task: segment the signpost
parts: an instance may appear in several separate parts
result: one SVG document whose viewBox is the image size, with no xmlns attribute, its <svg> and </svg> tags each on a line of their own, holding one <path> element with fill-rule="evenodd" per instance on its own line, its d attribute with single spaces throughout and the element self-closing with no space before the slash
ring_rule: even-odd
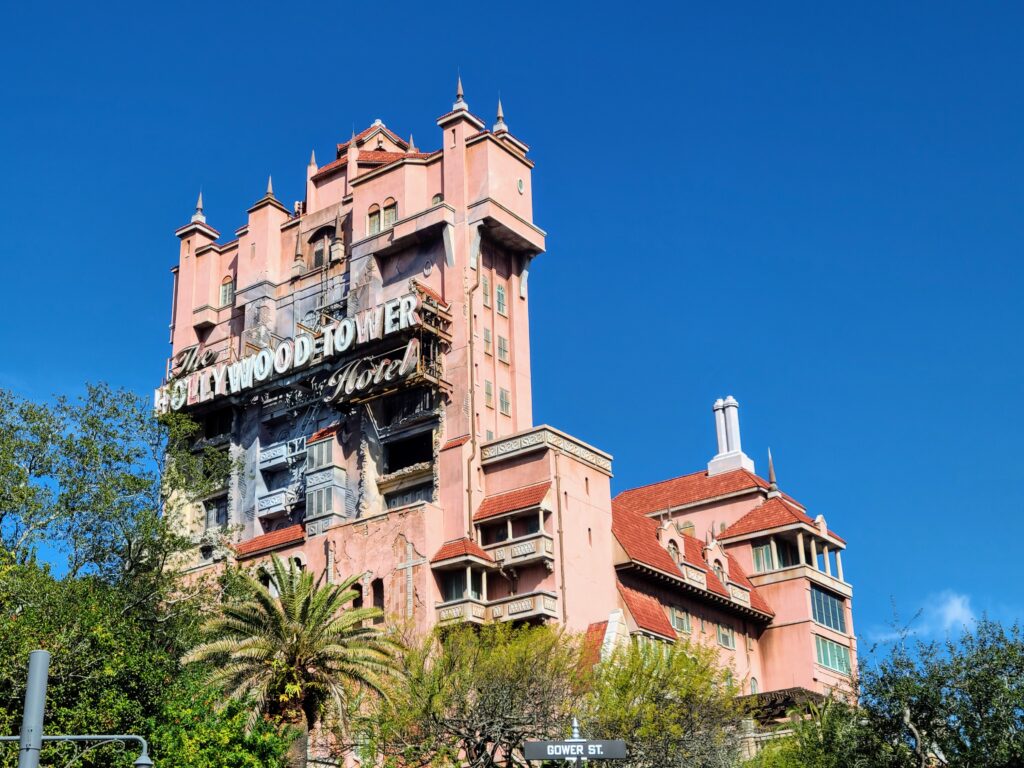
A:
<svg viewBox="0 0 1024 768">
<path fill-rule="evenodd" d="M 571 738 L 559 741 L 529 741 L 524 743 L 524 757 L 528 760 L 575 760 L 579 767 L 581 760 L 594 760 L 623 759 L 627 757 L 626 743 L 622 740 L 591 740 L 580 737 L 578 721 L 574 717 Z"/>
</svg>

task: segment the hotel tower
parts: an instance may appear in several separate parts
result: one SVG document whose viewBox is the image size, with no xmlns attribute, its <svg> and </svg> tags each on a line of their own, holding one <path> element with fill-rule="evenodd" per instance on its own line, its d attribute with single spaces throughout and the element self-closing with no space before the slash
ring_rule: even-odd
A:
<svg viewBox="0 0 1024 768">
<path fill-rule="evenodd" d="M 843 540 L 817 515 L 778 487 L 770 464 L 767 480 L 757 475 L 741 444 L 738 405 L 730 396 L 713 404 L 717 448 L 706 469 L 611 495 L 612 456 L 552 426 L 533 424 L 529 325 L 530 265 L 545 249 L 545 233 L 533 222 L 533 166 L 527 145 L 509 130 L 500 105 L 490 128 L 469 110 L 460 82 L 452 109 L 440 117 L 429 150 L 403 139 L 380 120 L 338 145 L 329 163 L 306 167 L 305 199 L 289 207 L 277 199 L 270 184 L 229 241 L 206 220 L 201 197 L 191 220 L 176 232 L 180 245 L 172 298 L 171 353 L 156 407 L 186 411 L 203 427 L 200 444 L 221 447 L 237 467 L 222 491 L 192 508 L 186 523 L 196 545 L 190 568 L 198 572 L 236 562 L 257 567 L 274 553 L 336 581 L 360 573 L 361 600 L 422 631 L 440 623 L 558 622 L 606 651 L 630 635 L 658 642 L 684 637 L 716 647 L 743 695 L 756 695 L 764 717 L 777 715 L 794 700 L 848 687 L 855 660 L 850 588 L 842 567 Z"/>
</svg>

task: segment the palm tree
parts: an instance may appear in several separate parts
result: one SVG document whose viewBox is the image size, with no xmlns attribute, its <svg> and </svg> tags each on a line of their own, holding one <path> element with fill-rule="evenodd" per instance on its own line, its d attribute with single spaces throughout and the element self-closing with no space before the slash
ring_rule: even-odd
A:
<svg viewBox="0 0 1024 768">
<path fill-rule="evenodd" d="M 241 598 L 226 602 L 202 630 L 206 641 L 186 654 L 182 663 L 205 662 L 212 664 L 208 682 L 222 691 L 226 700 L 251 701 L 250 726 L 261 716 L 277 717 L 300 732 L 289 754 L 289 766 L 305 768 L 309 733 L 328 711 L 337 717 L 342 728 L 357 696 L 368 690 L 385 696 L 388 681 L 399 674 L 396 658 L 397 645 L 370 622 L 383 614 L 378 608 L 350 606 L 359 593 L 351 588 L 359 576 L 351 576 L 339 585 L 322 584 L 323 576 L 314 582 L 312 574 L 272 556 L 270 581 L 277 595 L 250 573 L 241 573 Z"/>
</svg>

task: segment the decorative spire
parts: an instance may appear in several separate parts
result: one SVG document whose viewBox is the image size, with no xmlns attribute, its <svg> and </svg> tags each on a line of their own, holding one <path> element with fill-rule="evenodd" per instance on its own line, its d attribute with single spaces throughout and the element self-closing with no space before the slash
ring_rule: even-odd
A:
<svg viewBox="0 0 1024 768">
<path fill-rule="evenodd" d="M 206 221 L 203 208 L 203 199 L 202 192 L 200 190 L 197 201 L 195 211 L 191 218 L 191 222 L 205 223 Z"/>
<path fill-rule="evenodd" d="M 298 226 L 296 229 L 296 240 L 294 252 L 294 262 L 299 262 L 303 261 L 303 258 L 301 242 L 301 233 Z"/>
<path fill-rule="evenodd" d="M 408 144 L 408 152 L 413 153 L 418 151 L 415 145 L 413 134 L 410 134 L 410 138 Z"/>
<path fill-rule="evenodd" d="M 460 74 L 458 77 L 457 85 L 456 100 L 453 106 L 453 111 L 457 111 L 461 110 L 468 111 L 469 107 L 464 98 L 464 92 Z"/>
<path fill-rule="evenodd" d="M 311 166 L 316 167 L 317 163 L 316 162 L 315 154 L 315 150 L 311 150 L 311 154 L 309 162 L 309 166 Z"/>
<path fill-rule="evenodd" d="M 770 448 L 768 450 L 768 464 L 769 486 L 769 497 L 777 496 L 779 495 L 774 464 L 772 454 Z"/>
<path fill-rule="evenodd" d="M 491 131 L 496 134 L 508 132 L 508 127 L 504 121 L 504 117 L 501 99 L 499 96 L 497 110 L 496 121 Z"/>
<path fill-rule="evenodd" d="M 266 192 L 266 197 L 273 197 L 274 195 L 272 184 L 272 176 L 268 176 L 268 182 Z"/>
</svg>

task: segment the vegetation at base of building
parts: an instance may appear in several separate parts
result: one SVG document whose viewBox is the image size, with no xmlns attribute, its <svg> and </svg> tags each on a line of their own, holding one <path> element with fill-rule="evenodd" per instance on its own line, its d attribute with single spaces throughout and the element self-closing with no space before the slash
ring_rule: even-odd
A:
<svg viewBox="0 0 1024 768">
<path fill-rule="evenodd" d="M 587 734 L 595 737 L 624 739 L 629 746 L 627 760 L 615 762 L 624 768 L 659 768 L 664 765 L 685 768 L 729 768 L 736 765 L 740 750 L 740 727 L 744 714 L 728 672 L 719 665 L 716 650 L 681 640 L 670 646 L 654 643 L 626 644 L 594 668 L 588 692 L 582 702 L 580 719 Z"/>
<path fill-rule="evenodd" d="M 859 680 L 860 706 L 855 708 L 834 700 L 811 710 L 809 718 L 797 712 L 792 735 L 769 744 L 747 768 L 860 768 L 927 768 L 946 766 L 950 768 L 1011 768 L 1024 765 L 1024 632 L 1018 624 L 1008 628 L 984 618 L 973 627 L 943 642 L 912 642 L 905 632 L 888 653 L 864 666 Z"/>
<path fill-rule="evenodd" d="M 367 693 L 381 696 L 399 673 L 395 642 L 372 622 L 383 614 L 375 607 L 351 607 L 358 594 L 352 587 L 359 577 L 355 575 L 336 585 L 326 584 L 295 564 L 273 556 L 266 586 L 253 573 L 238 573 L 235 594 L 225 601 L 201 630 L 205 641 L 185 655 L 184 663 L 205 662 L 213 667 L 206 679 L 212 688 L 221 692 L 223 701 L 247 703 L 247 730 L 266 716 L 284 723 L 294 730 L 288 765 L 305 767 L 309 733 L 327 716 L 342 733 L 346 732 L 348 715 Z"/>
</svg>

